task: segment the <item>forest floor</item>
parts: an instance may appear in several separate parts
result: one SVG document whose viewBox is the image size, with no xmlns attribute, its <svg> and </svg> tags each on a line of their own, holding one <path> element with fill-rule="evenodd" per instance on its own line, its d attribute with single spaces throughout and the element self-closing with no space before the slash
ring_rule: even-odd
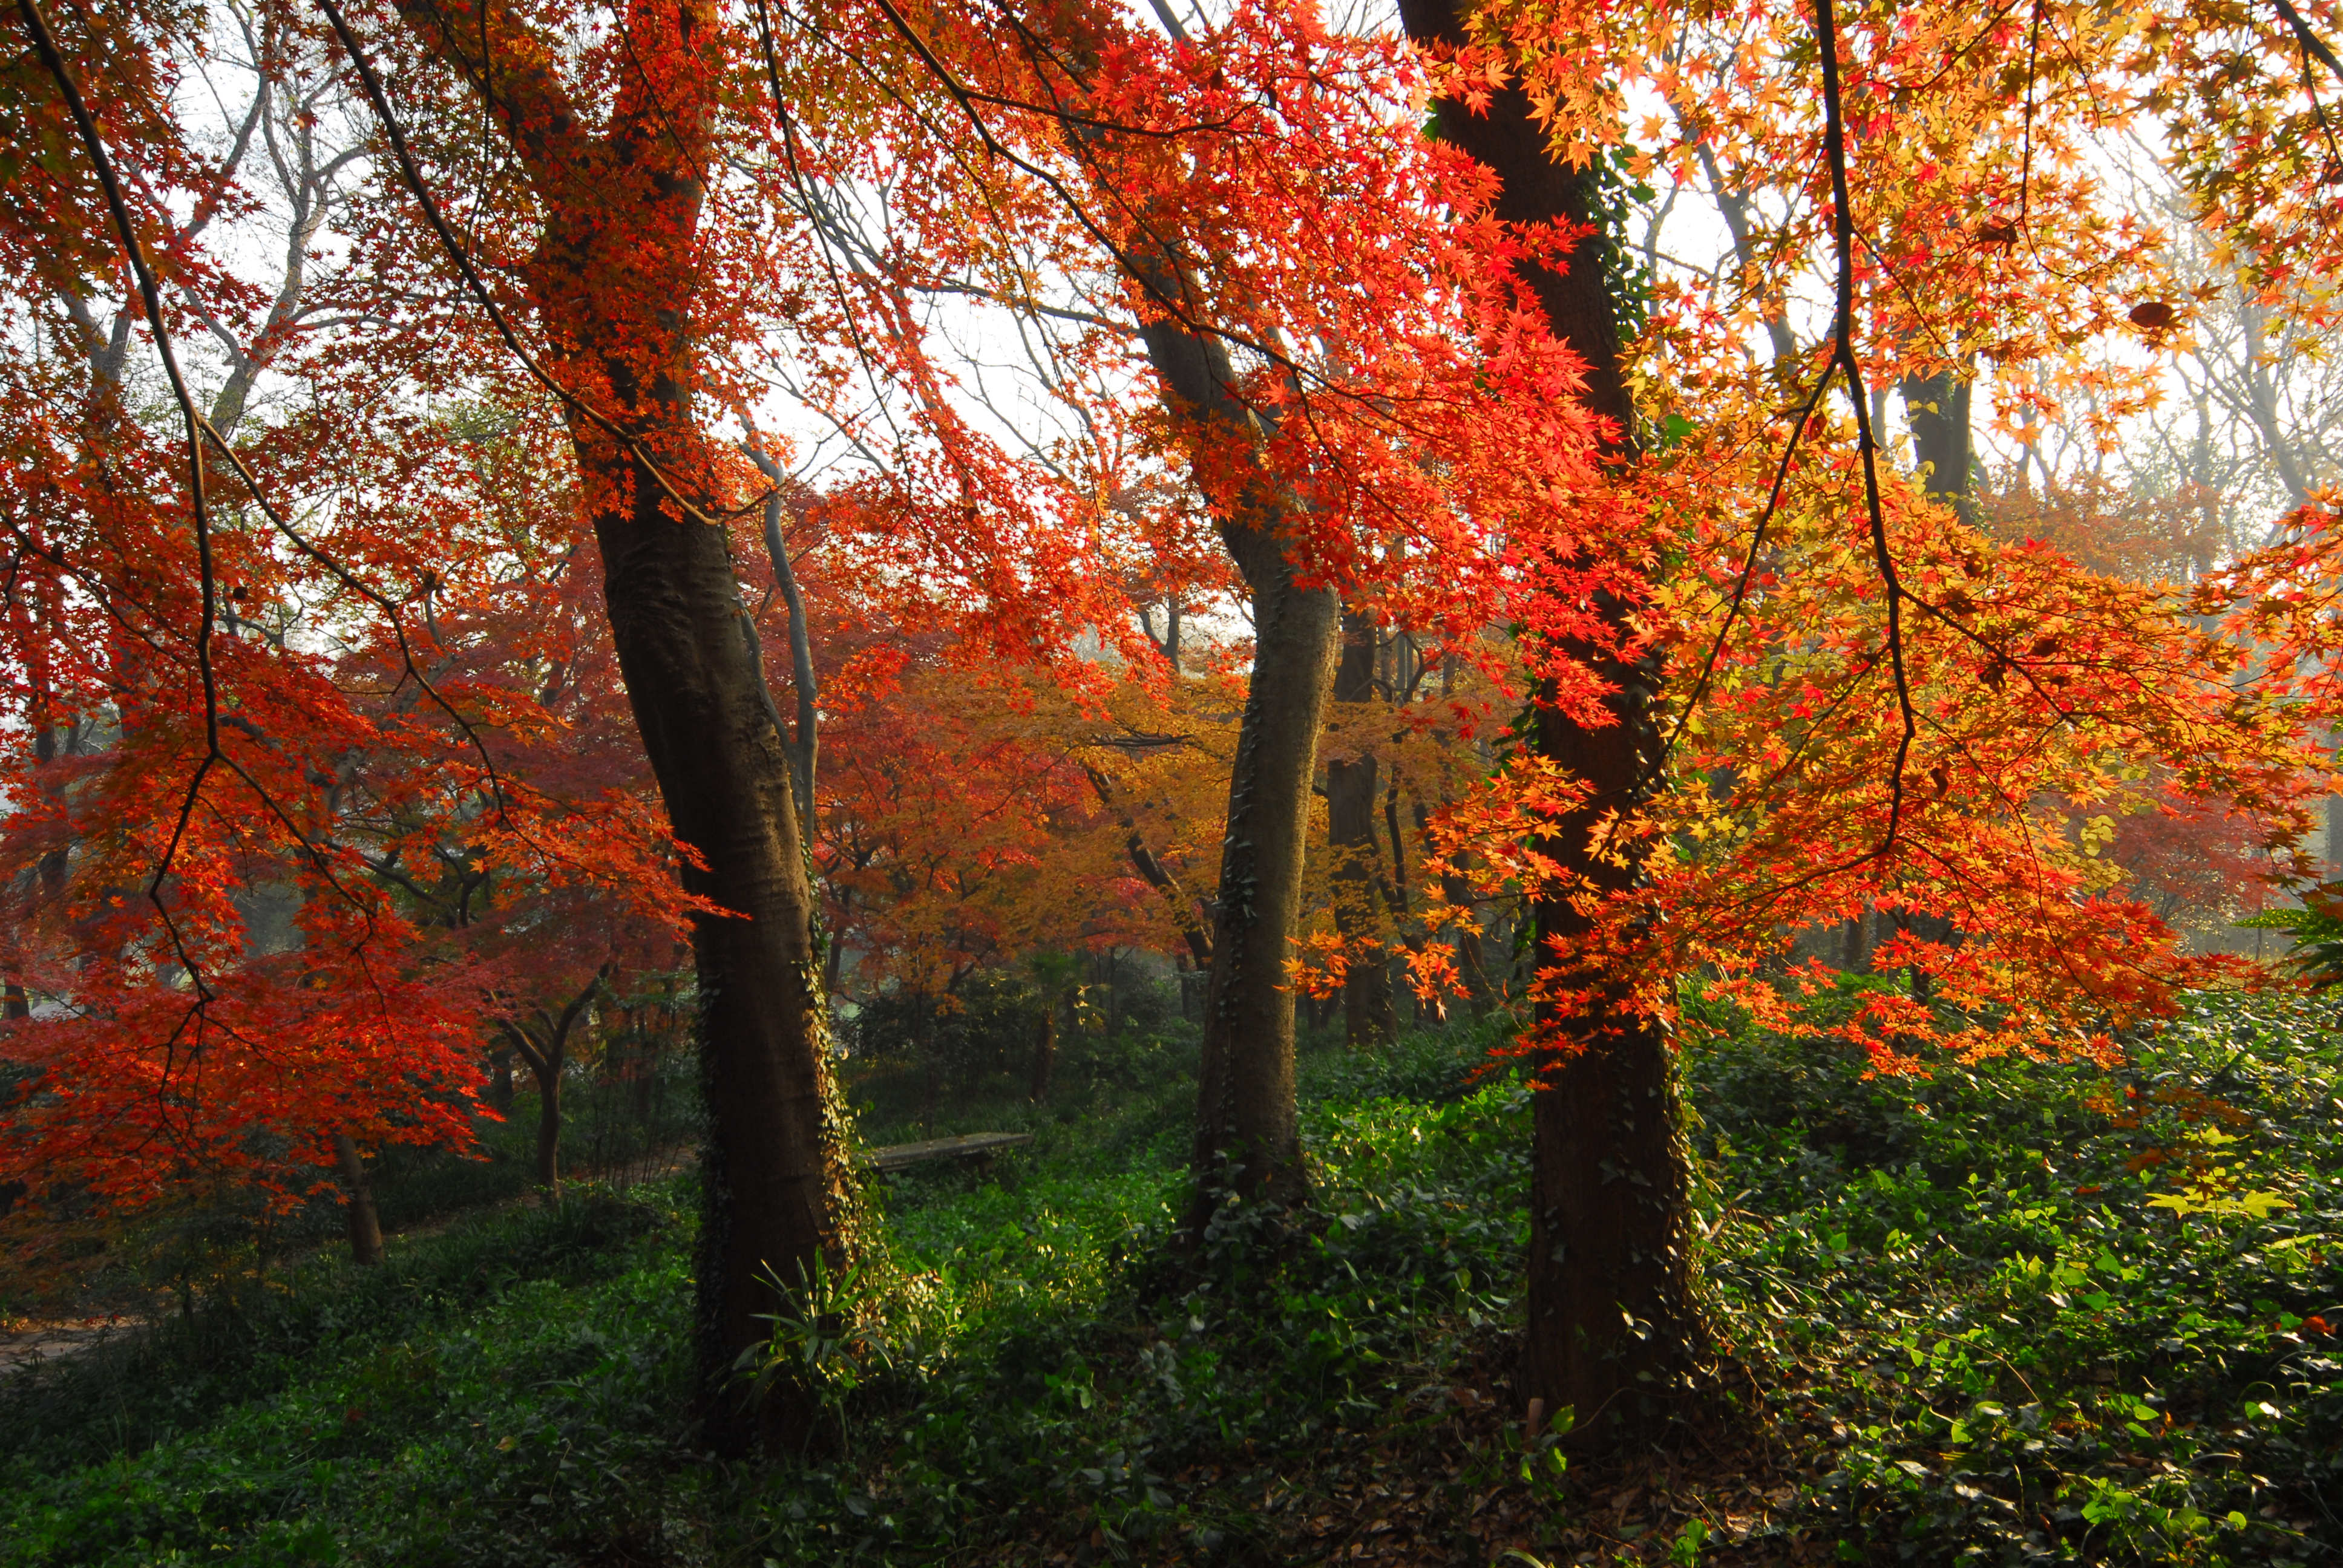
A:
<svg viewBox="0 0 2343 1568">
<path fill-rule="evenodd" d="M 875 1257 L 825 1304 L 856 1326 L 840 1335 L 819 1313 L 779 1326 L 777 1352 L 823 1369 L 824 1433 L 809 1452 L 729 1467 L 699 1452 L 687 1407 L 692 1177 L 495 1210 L 398 1241 L 377 1271 L 322 1255 L 256 1281 L 223 1269 L 188 1316 L 0 1381 L 0 1565 L 341 1563 L 380 1564 L 1219 1563 L 2331 1563 L 2343 1556 L 2343 1092 L 2332 1010 L 2306 1003 L 2209 997 L 2115 1070 L 2012 1060 L 1885 1081 L 1824 1042 L 1743 1035 L 1685 1061 L 1702 1176 L 1703 1281 L 1721 1351 L 1709 1412 L 1655 1446 L 1559 1465 L 1549 1437 L 1525 1441 L 1510 1379 L 1518 1344 L 1528 1097 L 1518 1081 L 1473 1077 L 1488 1031 L 1420 1035 L 1373 1060 L 1322 1050 L 1303 1064 L 1313 1209 L 1231 1222 L 1190 1263 L 1169 1261 L 1193 1048 L 1176 1027 L 1070 1046 L 1049 1109 L 1020 1105 L 1006 1070 L 939 1087 L 900 1069 L 859 1076 L 863 1133 L 874 1143 L 980 1129 L 1036 1135 L 986 1172 L 921 1167 L 873 1189 Z"/>
</svg>

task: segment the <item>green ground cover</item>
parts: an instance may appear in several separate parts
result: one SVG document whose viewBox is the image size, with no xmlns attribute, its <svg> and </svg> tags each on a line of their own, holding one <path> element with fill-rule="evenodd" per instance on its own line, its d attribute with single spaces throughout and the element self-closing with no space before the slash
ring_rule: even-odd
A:
<svg viewBox="0 0 2343 1568">
<path fill-rule="evenodd" d="M 1308 1215 L 1226 1214 L 1192 1262 L 1171 1258 L 1193 1045 L 1181 1027 L 1069 1044 L 1054 1106 L 1021 1106 L 1007 1070 L 939 1095 L 880 1073 L 860 1085 L 871 1141 L 987 1127 L 1037 1134 L 987 1173 L 923 1169 L 880 1191 L 885 1256 L 829 1288 L 850 1331 L 815 1318 L 781 1324 L 775 1353 L 822 1381 L 829 1422 L 808 1452 L 729 1470 L 697 1451 L 686 1405 L 690 1180 L 472 1214 L 363 1274 L 329 1257 L 197 1302 L 184 1321 L 0 1387 L 0 1564 L 1090 1563 L 1486 1562 L 1513 1547 L 1542 1562 L 2321 1563 L 2337 1555 L 2343 1456 L 2343 1117 L 2331 1009 L 2209 999 L 2116 1071 L 2009 1062 L 1891 1082 L 1817 1042 L 1748 1037 L 1686 1062 L 1704 1182 L 1705 1276 L 1721 1336 L 1719 1416 L 1661 1449 L 1556 1470 L 1509 1419 L 1526 1171 L 1526 1091 L 1510 1077 L 1469 1080 L 1489 1030 L 1423 1034 L 1373 1061 L 1322 1049 L 1305 1060 L 1306 1123 L 1319 1195 Z"/>
</svg>

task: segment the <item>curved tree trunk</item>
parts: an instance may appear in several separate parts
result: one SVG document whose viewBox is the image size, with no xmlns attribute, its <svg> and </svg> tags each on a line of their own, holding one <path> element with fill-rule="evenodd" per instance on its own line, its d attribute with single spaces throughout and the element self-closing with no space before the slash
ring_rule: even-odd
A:
<svg viewBox="0 0 2343 1568">
<path fill-rule="evenodd" d="M 1285 549 L 1283 523 L 1295 501 L 1272 476 L 1260 472 L 1235 495 L 1212 494 L 1221 536 L 1252 592 L 1255 634 L 1254 660 L 1232 769 L 1208 982 L 1194 1161 L 1202 1193 L 1222 1183 L 1256 1198 L 1291 1203 L 1304 1189 L 1294 1093 L 1294 997 L 1286 970 L 1298 922 L 1316 754 L 1338 650 L 1339 601 L 1331 588 L 1300 588 Z M 1178 321 L 1161 317 L 1142 325 L 1141 340 L 1195 450 L 1230 443 L 1258 452 L 1270 434 L 1269 416 L 1242 402 L 1224 344 Z M 1140 255 L 1131 263 L 1159 298 L 1195 300 L 1199 292 L 1170 255 Z"/>
<path fill-rule="evenodd" d="M 1672 1050 L 1658 1024 L 1634 1014 L 1603 1012 L 1561 1021 L 1574 1050 L 1547 1067 L 1534 1100 L 1528 1332 L 1521 1393 L 1557 1417 L 1569 1411 L 1585 1444 L 1661 1420 L 1686 1387 L 1707 1338 L 1691 1291 L 1688 1152 L 1680 1128 Z M 1532 738 L 1540 753 L 1596 787 L 1590 803 L 1560 823 L 1545 849 L 1570 870 L 1608 889 L 1633 885 L 1642 869 L 1597 860 L 1587 835 L 1598 813 L 1634 806 L 1648 785 L 1656 746 L 1651 711 L 1657 671 L 1620 666 L 1581 652 L 1619 689 L 1608 703 L 1612 723 L 1589 729 L 1542 709 Z M 1579 176 L 1552 159 L 1523 94 L 1512 86 L 1495 94 L 1484 116 L 1453 102 L 1441 105 L 1442 134 L 1493 170 L 1502 183 L 1496 215 L 1508 221 L 1584 224 L 1594 216 Z M 1604 278 L 1599 230 L 1560 267 L 1524 270 L 1554 332 L 1586 363 L 1586 404 L 1616 426 L 1611 450 L 1624 459 L 1634 455 L 1634 410 L 1623 372 L 1616 307 Z M 1463 26 L 1451 0 L 1401 0 L 1409 34 L 1426 41 L 1463 42 Z M 1533 910 L 1540 954 L 1581 934 L 1585 921 L 1565 900 L 1548 900 Z M 1617 602 L 1605 608 L 1623 624 L 1633 606 Z"/>
<path fill-rule="evenodd" d="M 790 789 L 790 763 L 770 719 L 761 671 L 750 658 L 741 628 L 743 613 L 720 531 L 660 517 L 650 484 L 639 484 L 634 511 L 598 517 L 609 612 L 629 699 L 677 836 L 704 860 L 683 870 L 685 887 L 748 919 L 695 916 L 701 1077 L 708 1118 L 701 1168 L 705 1201 L 698 1259 L 697 1340 L 700 1382 L 719 1448 L 739 1451 L 758 1423 L 732 1381 L 737 1358 L 764 1339 L 775 1298 L 767 1275 L 792 1283 L 811 1274 L 817 1256 L 836 1250 L 850 1176 L 835 1137 L 826 1020 L 805 853 Z"/>
<path fill-rule="evenodd" d="M 1291 1203 L 1304 1191 L 1295 1100 L 1294 997 L 1286 971 L 1300 917 L 1312 781 L 1336 650 L 1338 619 L 1336 598 L 1329 589 L 1300 590 L 1272 536 L 1231 543 L 1253 590 L 1257 649 L 1233 766 L 1204 1029 L 1195 1165 L 1208 1186 L 1221 1181 L 1252 1197 Z"/>
<path fill-rule="evenodd" d="M 547 340 L 562 350 L 552 375 L 580 394 L 568 407 L 588 514 L 602 558 L 607 608 L 629 703 L 676 836 L 700 859 L 682 870 L 684 885 L 730 913 L 694 917 L 701 1070 L 707 1110 L 695 1343 L 709 1442 L 721 1452 L 741 1452 L 760 1430 L 800 1432 L 811 1408 L 788 1395 L 760 1412 L 749 1405 L 735 1363 L 766 1337 L 775 1278 L 792 1283 L 839 1248 L 851 1183 L 832 1086 L 812 897 L 786 742 L 752 641 L 723 529 L 693 498 L 712 450 L 691 413 L 698 365 L 692 324 L 699 230 L 719 95 L 719 9 L 709 0 L 628 8 L 611 21 L 628 31 L 630 69 L 610 85 L 608 105 L 578 106 L 541 62 L 558 45 L 494 0 L 397 0 L 400 18 L 421 44 L 472 83 L 495 83 L 485 102 L 546 214 L 525 281 Z"/>
</svg>

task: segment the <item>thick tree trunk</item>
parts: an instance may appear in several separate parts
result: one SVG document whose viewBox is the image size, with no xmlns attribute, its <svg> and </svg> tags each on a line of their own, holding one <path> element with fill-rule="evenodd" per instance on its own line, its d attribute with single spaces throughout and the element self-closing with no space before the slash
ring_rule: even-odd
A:
<svg viewBox="0 0 2343 1568">
<path fill-rule="evenodd" d="M 339 1170 L 346 1190 L 346 1220 L 354 1261 L 360 1266 L 376 1266 L 384 1261 L 385 1250 L 369 1178 L 361 1152 L 352 1138 L 345 1133 L 336 1133 L 333 1141 Z"/>
<path fill-rule="evenodd" d="M 1252 1197 L 1291 1203 L 1304 1191 L 1294 1094 L 1294 996 L 1286 976 L 1298 920 L 1316 753 L 1337 654 L 1340 604 L 1332 589 L 1297 588 L 1282 527 L 1293 499 L 1265 472 L 1233 495 L 1213 495 L 1222 538 L 1252 591 L 1255 634 L 1254 661 L 1233 764 L 1207 992 L 1194 1160 L 1202 1193 L 1223 1183 Z M 1236 396 L 1237 378 L 1222 342 L 1173 320 L 1160 317 L 1142 326 L 1142 340 L 1194 447 L 1225 443 L 1259 451 L 1269 431 L 1266 417 Z M 1172 256 L 1139 256 L 1135 261 L 1163 298 L 1196 298 Z"/>
<path fill-rule="evenodd" d="M 1380 772 L 1376 758 L 1369 754 L 1349 762 L 1331 760 L 1326 765 L 1328 829 L 1335 920 L 1351 961 L 1342 990 L 1346 1040 L 1351 1050 L 1363 1050 L 1387 1045 L 1396 1039 L 1398 1030 L 1389 966 L 1381 952 L 1365 962 L 1366 950 L 1387 946 L 1391 916 L 1383 906 L 1376 814 Z M 1333 699 L 1338 702 L 1362 705 L 1374 698 L 1375 623 L 1357 611 L 1346 611 L 1342 618 L 1342 646 L 1333 682 Z"/>
<path fill-rule="evenodd" d="M 693 293 L 705 270 L 699 229 L 721 95 L 719 8 L 709 0 L 629 9 L 611 22 L 628 30 L 629 67 L 609 85 L 608 103 L 581 108 L 547 63 L 560 48 L 508 9 L 460 0 L 395 0 L 404 23 L 422 45 L 472 82 L 539 199 L 545 224 L 525 273 L 532 306 L 562 357 L 551 373 L 581 394 L 568 408 L 586 505 L 602 558 L 608 612 L 629 702 L 675 833 L 703 862 L 683 869 L 683 884 L 729 912 L 694 919 L 701 1067 L 707 1113 L 695 1349 L 709 1441 L 720 1452 L 742 1452 L 759 1431 L 800 1432 L 811 1408 L 791 1395 L 753 1411 L 735 1362 L 766 1337 L 775 1277 L 790 1285 L 811 1272 L 816 1257 L 839 1249 L 850 1183 L 831 1086 L 812 900 L 785 741 L 753 643 L 720 524 L 709 520 L 709 498 L 683 506 L 709 467 L 709 447 L 692 414 L 699 361 Z"/>
<path fill-rule="evenodd" d="M 1291 567 L 1272 538 L 1236 553 L 1253 588 L 1256 652 L 1232 774 L 1204 1030 L 1195 1163 L 1207 1186 L 1222 1182 L 1253 1198 L 1295 1202 L 1304 1191 L 1295 1103 L 1294 999 L 1286 970 L 1299 919 L 1315 755 L 1335 658 L 1339 614 L 1332 591 L 1296 589 Z"/>
<path fill-rule="evenodd" d="M 701 1167 L 705 1203 L 698 1261 L 697 1334 L 700 1381 L 719 1448 L 738 1451 L 755 1425 L 732 1374 L 738 1357 L 765 1338 L 775 1297 L 767 1274 L 790 1284 L 810 1276 L 817 1256 L 836 1250 L 850 1176 L 832 1131 L 834 1096 L 806 859 L 790 789 L 790 767 L 742 630 L 742 608 L 720 530 L 661 517 L 651 483 L 635 486 L 635 512 L 597 518 L 609 613 L 630 701 L 676 834 L 705 860 L 683 871 L 686 888 L 745 918 L 698 917 L 692 928 L 699 991 L 701 1075 L 709 1120 Z"/>
<path fill-rule="evenodd" d="M 1972 494 L 1971 382 L 1947 368 L 1927 377 L 1910 377 L 1899 382 L 1913 437 L 1916 461 L 1925 470 L 1926 493 L 1953 505 L 1966 522 L 1974 518 L 1975 503 Z"/>
<path fill-rule="evenodd" d="M 1592 1016 L 1558 1020 L 1574 1050 L 1546 1067 L 1534 1101 L 1528 1331 L 1521 1392 L 1555 1416 L 1570 1411 L 1584 1444 L 1659 1419 L 1684 1389 L 1707 1338 L 1691 1292 L 1689 1166 L 1674 1087 L 1672 1051 L 1659 1026 L 1640 1015 L 1598 1010 Z M 1608 889 L 1633 885 L 1641 868 L 1602 863 L 1592 855 L 1587 832 L 1599 812 L 1633 807 L 1648 786 L 1654 757 L 1654 669 L 1621 668 L 1584 653 L 1619 688 L 1608 704 L 1613 723 L 1589 729 L 1542 709 L 1532 739 L 1541 753 L 1595 787 L 1589 804 L 1559 824 L 1547 849 L 1568 869 Z M 1594 214 L 1579 176 L 1552 159 L 1523 94 L 1511 87 L 1495 95 L 1485 116 L 1452 102 L 1441 106 L 1441 133 L 1499 175 L 1498 216 L 1512 221 L 1587 222 Z M 1532 267 L 1525 274 L 1554 331 L 1586 362 L 1586 404 L 1614 423 L 1614 454 L 1634 456 L 1635 411 L 1624 377 L 1615 305 L 1604 276 L 1600 230 L 1559 268 Z M 1423 41 L 1463 42 L 1464 30 L 1451 0 L 1401 0 L 1409 34 Z M 1580 934 L 1585 922 L 1566 901 L 1550 900 L 1533 910 L 1540 959 Z M 1633 606 L 1606 607 L 1623 624 Z"/>
</svg>

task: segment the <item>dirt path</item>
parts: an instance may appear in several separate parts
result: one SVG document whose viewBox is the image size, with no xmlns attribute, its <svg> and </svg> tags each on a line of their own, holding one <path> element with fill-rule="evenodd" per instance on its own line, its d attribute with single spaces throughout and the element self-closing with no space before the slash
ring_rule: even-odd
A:
<svg viewBox="0 0 2343 1568">
<path fill-rule="evenodd" d="M 147 1324 L 143 1319 L 114 1313 L 106 1316 L 32 1322 L 15 1332 L 0 1334 L 0 1377 L 22 1366 L 77 1354 L 108 1342 L 142 1332 Z"/>
</svg>

